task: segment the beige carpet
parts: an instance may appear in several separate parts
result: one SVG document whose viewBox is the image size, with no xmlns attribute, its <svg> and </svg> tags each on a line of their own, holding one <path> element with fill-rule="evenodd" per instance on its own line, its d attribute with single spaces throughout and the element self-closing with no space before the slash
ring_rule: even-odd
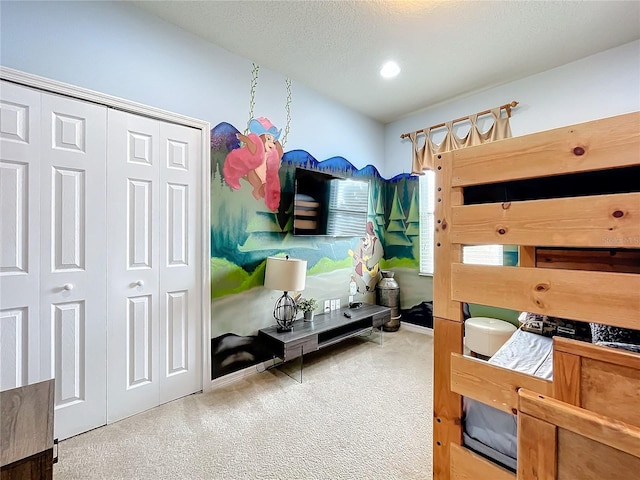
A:
<svg viewBox="0 0 640 480">
<path fill-rule="evenodd" d="M 385 333 L 383 345 L 359 339 L 353 339 L 305 357 L 303 384 L 299 384 L 276 369 L 257 374 L 211 393 L 192 395 L 118 422 L 63 441 L 59 446 L 59 461 L 54 470 L 54 479 L 189 479 L 242 480 L 258 479 L 283 480 L 349 480 L 354 479 L 407 480 L 431 478 L 433 337 L 401 328 L 398 332 Z"/>
</svg>

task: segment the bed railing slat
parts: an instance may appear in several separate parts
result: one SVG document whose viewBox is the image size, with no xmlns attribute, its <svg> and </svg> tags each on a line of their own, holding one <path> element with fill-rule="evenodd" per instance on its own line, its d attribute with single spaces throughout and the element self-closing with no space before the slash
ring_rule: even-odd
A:
<svg viewBox="0 0 640 480">
<path fill-rule="evenodd" d="M 552 383 L 544 379 L 490 364 L 484 361 L 456 354 L 451 354 L 451 390 L 459 394 L 476 400 L 508 413 L 513 413 L 518 406 L 518 389 L 524 387 L 548 395 L 552 394 Z"/>
<path fill-rule="evenodd" d="M 586 271 L 453 264 L 451 268 L 451 293 L 453 300 L 537 313 L 563 318 L 592 322 L 627 328 L 638 328 L 638 319 L 640 312 L 640 276 L 634 274 Z"/>
<path fill-rule="evenodd" d="M 458 187 L 564 174 L 636 165 L 640 164 L 640 111 L 626 114 L 499 141 L 453 151 L 452 186 Z"/>
<path fill-rule="evenodd" d="M 622 366 L 591 359 L 586 358 L 582 360 L 581 389 L 581 407 L 591 411 L 622 419 L 628 424 L 640 426 L 640 410 L 637 403 L 640 398 L 640 371 L 626 366 Z"/>
<path fill-rule="evenodd" d="M 520 261 L 520 266 L 536 266 L 540 268 L 605 271 L 627 273 L 640 273 L 640 249 L 629 249 L 613 248 L 596 250 L 592 249 L 570 249 L 537 247 L 535 256 L 536 260 L 534 264 L 525 265 Z M 522 247 L 526 248 L 536 248 L 534 247 Z"/>
<path fill-rule="evenodd" d="M 557 471 L 557 426 L 521 412 L 518 414 L 517 480 L 551 480 L 556 479 Z"/>
<path fill-rule="evenodd" d="M 630 425 L 640 426 L 640 410 L 637 406 L 637 402 L 640 397 L 640 355 L 619 349 L 609 348 L 559 337 L 554 337 L 554 398 L 591 411 L 623 420 Z"/>
<path fill-rule="evenodd" d="M 508 470 L 498 465 L 491 462 L 460 445 L 451 445 L 451 457 L 452 461 L 451 468 L 451 478 L 457 480 L 516 480 L 516 475 Z"/>
<path fill-rule="evenodd" d="M 604 444 L 599 443 L 564 429 L 558 429 L 558 480 L 573 479 L 586 480 L 624 480 L 637 478 L 636 472 L 640 472 L 640 459 Z"/>
<path fill-rule="evenodd" d="M 580 356 L 622 366 L 627 366 L 640 372 L 640 355 L 625 350 L 617 349 L 613 349 L 593 344 L 560 337 L 554 337 L 554 351 L 564 352 Z"/>
<path fill-rule="evenodd" d="M 433 476 L 434 480 L 448 480 L 450 476 L 450 445 L 462 443 L 462 398 L 450 389 L 450 361 L 452 352 L 461 353 L 463 348 L 463 323 L 435 317 L 434 322 L 434 358 L 439 360 L 434 362 L 433 437 Z"/>
<path fill-rule="evenodd" d="M 530 415 L 546 422 L 634 456 L 640 458 L 640 428 L 606 416 L 564 403 L 558 400 L 524 389 L 519 389 L 519 411 L 525 414 Z"/>
<path fill-rule="evenodd" d="M 640 192 L 620 194 L 524 201 L 519 202 L 453 206 L 450 238 L 452 242 L 472 245 L 477 244 L 537 245 L 569 247 L 640 248 Z"/>
<path fill-rule="evenodd" d="M 581 406 L 581 400 L 580 396 L 581 388 L 580 382 L 581 378 L 581 357 L 570 353 L 559 351 L 554 348 L 553 355 L 553 397 L 564 402 L 577 406 Z"/>
</svg>

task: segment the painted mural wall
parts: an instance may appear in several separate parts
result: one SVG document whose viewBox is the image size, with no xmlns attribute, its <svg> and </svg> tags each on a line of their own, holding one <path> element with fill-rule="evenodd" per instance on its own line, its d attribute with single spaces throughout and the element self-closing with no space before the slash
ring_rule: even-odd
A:
<svg viewBox="0 0 640 480">
<path fill-rule="evenodd" d="M 279 142 L 281 131 L 265 117 L 250 121 L 247 133 L 243 133 L 229 123 L 219 123 L 211 131 L 211 284 L 212 379 L 255 364 L 269 358 L 257 338 L 257 331 L 275 323 L 272 313 L 273 304 L 282 293 L 263 288 L 266 257 L 284 255 L 307 260 L 307 280 L 303 298 L 316 298 L 320 305 L 315 314 L 322 314 L 324 300 L 339 299 L 344 306 L 355 291 L 353 301 L 376 302 L 376 287 L 382 269 L 392 269 L 401 283 L 403 275 L 417 277 L 419 242 L 419 224 L 418 179 L 405 174 L 386 181 L 371 164 L 358 169 L 342 156 L 319 161 L 304 150 L 283 151 Z M 294 212 L 293 207 L 296 167 L 368 182 L 368 205 L 362 235 L 343 237 L 293 235 Z M 423 310 L 424 292 L 411 291 L 413 282 L 407 282 L 405 298 L 412 298 L 415 313 L 419 317 Z M 431 321 L 430 310 L 421 321 Z"/>
</svg>

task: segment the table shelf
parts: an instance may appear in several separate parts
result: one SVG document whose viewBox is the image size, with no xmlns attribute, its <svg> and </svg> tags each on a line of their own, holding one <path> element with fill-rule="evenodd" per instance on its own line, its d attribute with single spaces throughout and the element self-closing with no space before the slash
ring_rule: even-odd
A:
<svg viewBox="0 0 640 480">
<path fill-rule="evenodd" d="M 291 331 L 285 332 L 278 332 L 275 325 L 259 330 L 258 335 L 265 347 L 274 357 L 282 358 L 285 362 L 339 342 L 346 339 L 371 331 L 375 328 L 380 328 L 382 333 L 382 325 L 391 320 L 391 309 L 383 306 L 367 304 L 363 304 L 361 307 L 353 309 L 346 307 L 316 316 L 313 322 L 306 322 L 301 319 L 295 322 Z M 345 312 L 349 313 L 350 317 L 344 316 Z"/>
</svg>

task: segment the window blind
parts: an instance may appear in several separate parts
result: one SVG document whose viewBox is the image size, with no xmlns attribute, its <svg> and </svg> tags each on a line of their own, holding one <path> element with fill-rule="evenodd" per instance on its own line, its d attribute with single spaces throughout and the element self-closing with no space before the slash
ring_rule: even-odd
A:
<svg viewBox="0 0 640 480">
<path fill-rule="evenodd" d="M 425 171 L 425 175 L 419 176 L 420 224 L 420 252 L 419 273 L 432 275 L 434 271 L 434 242 L 435 220 L 435 175 L 433 171 Z"/>
<path fill-rule="evenodd" d="M 365 233 L 368 211 L 368 183 L 361 181 L 342 180 L 338 181 L 331 181 L 330 185 L 329 202 L 329 207 L 327 221 L 327 233 L 330 235 L 347 236 L 361 236 Z"/>
</svg>

